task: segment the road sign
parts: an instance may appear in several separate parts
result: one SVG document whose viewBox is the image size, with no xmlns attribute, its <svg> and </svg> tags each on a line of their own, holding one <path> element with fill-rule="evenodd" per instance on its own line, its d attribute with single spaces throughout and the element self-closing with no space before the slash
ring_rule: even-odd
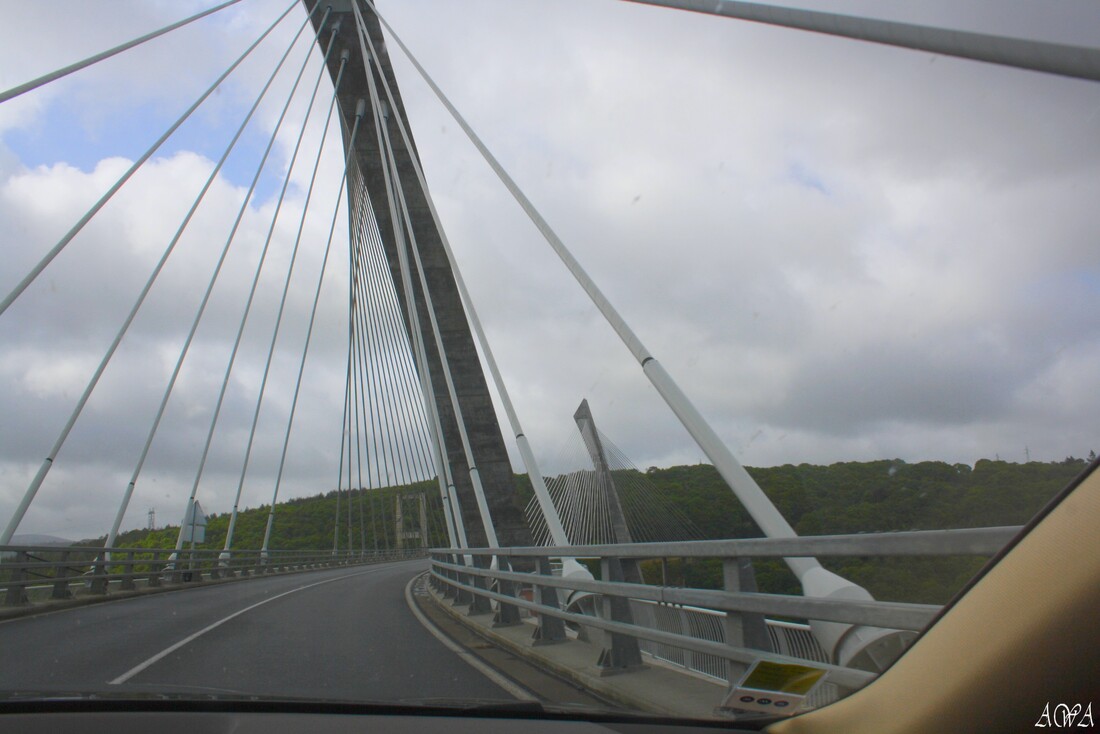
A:
<svg viewBox="0 0 1100 734">
<path fill-rule="evenodd" d="M 183 539 L 185 543 L 201 543 L 205 541 L 205 534 L 207 518 L 201 507 L 200 503 L 196 500 L 189 508 L 184 518 L 181 530 Z"/>
<path fill-rule="evenodd" d="M 754 663 L 727 696 L 723 708 L 762 712 L 777 715 L 790 715 L 797 711 L 811 692 L 825 677 L 826 670 L 806 665 L 787 664 L 761 660 Z"/>
</svg>

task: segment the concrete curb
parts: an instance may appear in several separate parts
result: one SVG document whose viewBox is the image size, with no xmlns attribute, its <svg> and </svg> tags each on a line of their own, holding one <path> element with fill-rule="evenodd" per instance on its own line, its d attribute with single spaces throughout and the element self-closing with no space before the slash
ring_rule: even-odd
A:
<svg viewBox="0 0 1100 734">
<path fill-rule="evenodd" d="M 602 675 L 595 665 L 599 652 L 597 646 L 578 640 L 543 646 L 532 646 L 528 639 L 533 627 L 527 624 L 493 629 L 491 614 L 467 615 L 465 606 L 455 607 L 428 584 L 430 600 L 473 633 L 534 666 L 628 709 L 665 716 L 713 719 L 725 690 L 724 686 L 661 667 L 648 665 L 643 670 L 608 676 Z M 569 656 L 574 664 L 568 665 L 553 657 L 562 657 L 555 650 L 563 651 L 566 645 L 572 646 Z M 643 676 L 650 683 L 663 682 L 668 685 L 645 685 L 642 681 Z M 587 664 L 575 664 L 584 660 L 592 661 Z"/>
</svg>

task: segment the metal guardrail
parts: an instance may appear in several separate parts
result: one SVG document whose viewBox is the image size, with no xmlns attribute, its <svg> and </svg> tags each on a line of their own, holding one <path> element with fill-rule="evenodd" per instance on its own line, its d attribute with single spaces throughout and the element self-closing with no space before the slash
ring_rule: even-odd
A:
<svg viewBox="0 0 1100 734">
<path fill-rule="evenodd" d="M 190 550 L 64 546 L 0 546 L 0 606 L 23 606 L 31 604 L 29 590 L 49 590 L 48 600 L 72 599 L 74 586 L 90 595 L 106 595 L 112 591 L 134 591 L 139 585 L 149 588 L 170 584 L 176 587 L 199 584 L 205 580 L 244 578 L 256 575 L 424 557 L 427 552 L 422 549 L 393 550 L 376 552 L 297 550 L 234 550 L 227 553 L 220 550 Z"/>
<path fill-rule="evenodd" d="M 433 549 L 431 575 L 436 587 L 459 603 L 470 603 L 472 613 L 492 611 L 489 600 L 497 601 L 496 624 L 518 624 L 520 608 L 538 615 L 535 638 L 544 642 L 565 642 L 564 621 L 605 632 L 598 667 L 627 670 L 637 665 L 641 651 L 714 678 L 731 678 L 746 665 L 761 659 L 784 663 L 811 664 L 827 670 L 830 684 L 854 690 L 875 677 L 874 673 L 829 663 L 806 625 L 767 621 L 765 651 L 744 645 L 744 620 L 770 615 L 912 631 L 923 629 L 941 609 L 938 605 L 811 598 L 740 591 L 738 569 L 741 559 L 755 557 L 992 556 L 1018 534 L 1020 527 L 1004 527 L 788 538 L 621 544 L 617 545 L 456 549 Z M 640 559 L 715 558 L 723 562 L 726 590 L 681 588 L 626 582 L 623 569 L 634 567 Z M 599 558 L 602 581 L 559 577 L 552 574 L 550 558 Z M 597 617 L 564 609 L 558 590 L 597 594 Z M 514 571 L 514 566 L 533 563 L 535 571 Z M 522 589 L 531 589 L 530 600 L 520 595 Z"/>
<path fill-rule="evenodd" d="M 724 613 L 713 610 L 632 600 L 631 608 L 636 624 L 671 632 L 678 632 L 699 639 L 725 643 Z M 828 664 L 830 660 L 813 635 L 809 625 L 778 620 L 767 619 L 764 624 L 771 650 L 780 654 Z M 640 640 L 639 645 L 642 653 L 676 666 L 716 679 L 724 680 L 727 673 L 725 661 L 716 656 L 682 650 L 668 645 Z"/>
</svg>

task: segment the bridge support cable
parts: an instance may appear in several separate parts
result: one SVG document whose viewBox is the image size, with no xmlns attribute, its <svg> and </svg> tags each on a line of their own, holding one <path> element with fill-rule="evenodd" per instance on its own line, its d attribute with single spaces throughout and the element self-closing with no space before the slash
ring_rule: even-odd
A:
<svg viewBox="0 0 1100 734">
<path fill-rule="evenodd" d="M 240 2 L 240 0 L 228 0 L 228 1 L 171 24 L 160 29 L 146 34 L 54 71 L 0 93 L 0 104 L 39 87 L 52 82 L 165 34 Z"/>
<path fill-rule="evenodd" d="M 424 410 L 423 395 L 416 386 L 415 364 L 401 356 L 410 354 L 411 346 L 407 334 L 399 320 L 397 297 L 392 285 L 382 273 L 385 267 L 381 241 L 378 236 L 377 223 L 372 214 L 367 226 L 361 229 L 366 240 L 359 249 L 363 254 L 364 287 L 371 296 L 371 311 L 378 319 L 372 322 L 382 336 L 381 358 L 389 372 L 398 376 L 396 391 L 391 385 L 390 396 L 398 392 L 401 405 L 396 409 L 402 417 L 404 430 L 416 439 L 412 454 L 419 459 L 417 464 L 423 478 L 431 478 L 432 470 L 428 467 L 436 461 L 432 451 L 432 428 Z M 441 497 L 446 498 L 447 494 L 444 467 L 435 466 L 435 475 L 441 484 Z M 362 187 L 360 203 L 365 216 L 370 213 L 370 205 Z M 450 517 L 449 501 L 444 501 L 445 516 Z"/>
<path fill-rule="evenodd" d="M 352 495 L 353 476 L 358 475 L 358 487 L 362 487 L 361 467 L 358 471 L 353 470 L 354 457 L 359 451 L 360 442 L 358 412 L 358 366 L 355 348 L 357 336 L 356 323 L 357 318 L 355 296 L 353 258 L 354 234 L 355 226 L 353 217 L 354 207 L 349 204 L 349 272 L 348 295 L 348 367 L 346 389 L 346 397 L 348 401 L 348 409 L 345 416 L 341 461 L 343 461 L 343 451 L 345 446 L 347 451 L 348 500 L 347 545 L 350 553 L 353 546 L 353 515 L 354 511 Z M 360 543 L 361 551 L 365 551 L 364 529 L 365 525 L 361 497 L 360 498 Z M 350 179 L 349 194 L 354 184 L 354 179 Z M 376 540 L 374 546 L 377 551 Z"/>
<path fill-rule="evenodd" d="M 379 326 L 394 345 L 399 344 L 406 348 L 399 350 L 392 347 L 383 351 L 383 357 L 400 378 L 398 385 L 403 408 L 400 412 L 421 429 L 415 433 L 417 440 L 415 446 L 425 478 L 432 477 L 433 464 L 430 440 L 430 427 L 416 375 L 416 366 L 412 358 L 411 344 L 400 319 L 400 305 L 392 284 L 383 274 L 385 267 L 385 257 L 377 223 L 372 214 L 370 220 L 372 226 L 366 231 L 368 240 L 364 250 L 367 260 L 364 264 L 366 270 L 368 292 L 373 294 L 379 304 L 376 312 L 379 316 Z M 369 200 L 364 199 L 364 204 L 369 209 Z"/>
<path fill-rule="evenodd" d="M 412 397 L 414 362 L 404 356 L 411 350 L 408 334 L 401 328 L 397 311 L 400 307 L 392 285 L 382 275 L 384 258 L 377 223 L 372 213 L 360 172 L 353 167 L 349 172 L 349 199 L 351 203 L 349 265 L 349 353 L 351 360 L 351 420 L 355 427 L 350 433 L 357 446 L 358 474 L 367 464 L 368 482 L 358 482 L 368 492 L 375 539 L 379 538 L 376 515 L 383 524 L 381 535 L 386 545 L 390 545 L 389 502 L 384 502 L 379 513 L 378 488 L 400 484 L 408 484 L 432 477 L 423 447 L 429 445 L 423 413 L 418 408 L 421 399 Z"/>
<path fill-rule="evenodd" d="M 363 0 L 476 148 L 535 225 L 576 280 L 637 360 L 647 378 L 733 491 L 743 506 L 768 538 L 797 538 L 795 531 L 740 463 L 683 391 L 641 341 L 583 268 L 550 225 L 518 186 L 384 18 L 378 12 L 372 0 Z M 868 600 L 874 599 L 864 588 L 824 568 L 814 557 L 785 557 L 784 561 L 800 581 L 804 595 L 811 597 L 837 597 Z M 815 621 L 812 625 L 815 635 L 830 654 L 842 663 L 874 645 L 900 633 L 893 630 Z M 354 4 L 362 37 L 362 21 Z"/>
<path fill-rule="evenodd" d="M 356 471 L 360 510 L 360 536 L 361 548 L 365 546 L 365 523 L 362 492 L 365 486 L 363 480 L 363 451 L 367 451 L 369 460 L 369 448 L 364 441 L 364 435 L 369 436 L 375 443 L 377 435 L 373 430 L 367 432 L 365 424 L 366 417 L 371 414 L 370 408 L 364 404 L 365 381 L 364 379 L 365 361 L 363 357 L 361 314 L 358 301 L 359 293 L 357 282 L 358 273 L 353 261 L 351 276 L 352 291 L 350 300 L 352 323 L 352 340 L 349 344 L 354 364 L 353 408 L 352 415 L 354 426 Z M 378 538 L 376 502 L 372 494 L 371 503 L 372 540 L 375 551 L 378 551 Z M 359 415 L 362 407 L 362 421 Z M 360 432 L 361 425 L 364 430 Z"/>
<path fill-rule="evenodd" d="M 357 471 L 360 514 L 360 544 L 365 547 L 365 522 L 363 494 L 365 486 L 362 474 L 362 453 L 366 451 L 368 459 L 368 485 L 370 466 L 375 466 L 378 486 L 381 486 L 381 474 L 376 462 L 370 462 L 370 446 L 365 443 L 364 436 L 369 437 L 371 444 L 377 447 L 377 434 L 372 430 L 366 430 L 365 421 L 367 416 L 373 413 L 364 401 L 366 360 L 363 355 L 362 331 L 362 293 L 358 263 L 357 235 L 363 223 L 363 213 L 359 212 L 349 238 L 349 353 L 352 357 L 354 383 L 352 387 L 354 432 L 349 434 L 349 442 L 353 434 L 356 443 L 355 452 Z M 372 545 L 378 551 L 378 521 L 377 498 L 372 494 L 369 500 L 372 532 Z M 365 101 L 361 100 L 357 106 L 357 115 L 360 105 L 365 113 Z M 361 408 L 363 417 L 361 422 L 360 415 Z"/>
<path fill-rule="evenodd" d="M 379 368 L 379 352 L 376 342 L 379 338 L 375 324 L 376 316 L 370 302 L 362 268 L 362 245 L 353 240 L 353 264 L 352 277 L 356 324 L 356 338 L 354 348 L 358 358 L 359 393 L 358 404 L 362 406 L 364 431 L 370 439 L 369 445 L 363 444 L 367 455 L 368 467 L 373 466 L 375 477 L 373 484 L 378 489 L 399 483 L 397 467 L 393 467 L 392 436 L 385 425 L 380 397 L 384 390 Z M 389 547 L 389 524 L 386 518 L 387 504 L 372 491 L 370 499 L 372 530 L 377 545 L 378 539 L 378 525 L 380 520 L 384 547 Z M 368 430 L 367 419 L 371 423 Z"/>
<path fill-rule="evenodd" d="M 345 434 L 348 442 L 347 446 L 348 476 L 347 503 L 347 521 L 346 525 L 347 547 L 349 554 L 353 547 L 352 534 L 353 518 L 354 512 L 352 494 L 352 451 L 351 442 L 353 433 L 352 426 L 352 413 L 350 409 L 347 418 L 346 430 Z M 349 399 L 354 399 L 349 393 Z"/>
<path fill-rule="evenodd" d="M 408 264 L 406 259 L 402 271 L 405 284 L 404 291 L 410 327 L 407 331 L 412 335 L 411 344 L 417 363 L 424 403 L 432 430 L 433 442 L 437 467 L 442 470 L 436 475 L 444 477 L 446 489 L 442 496 L 449 502 L 455 532 L 462 547 L 468 547 L 468 540 L 458 495 L 450 463 L 446 458 L 448 453 L 445 435 L 439 413 L 431 396 L 435 395 L 432 375 L 428 365 L 422 330 L 419 326 L 414 294 L 411 288 L 411 279 L 408 273 Z M 388 162 L 384 161 L 382 167 L 386 192 L 399 253 L 404 253 L 402 241 L 400 223 L 396 215 L 391 186 Z M 375 125 L 378 132 L 379 151 L 385 150 L 381 132 L 378 99 L 373 80 L 373 73 L 368 65 L 367 76 L 371 92 L 371 102 Z M 369 207 L 368 199 L 364 196 L 362 200 Z M 365 55 L 364 59 L 373 60 L 373 56 Z"/>
<path fill-rule="evenodd" d="M 644 373 L 696 442 L 715 466 L 761 529 L 770 537 L 796 537 L 793 529 L 740 464 L 692 403 L 648 350 L 572 254 L 561 239 L 509 175 L 388 23 L 377 11 L 371 0 L 365 0 L 417 71 L 519 204 L 642 367 Z M 784 560 L 801 580 L 810 570 L 822 568 L 815 559 L 791 558 Z"/>
<path fill-rule="evenodd" d="M 405 484 L 432 477 L 425 455 L 427 425 L 422 410 L 420 396 L 413 397 L 410 387 L 415 366 L 410 359 L 401 359 L 412 348 L 400 323 L 397 311 L 399 307 L 392 285 L 388 287 L 381 272 L 384 255 L 378 238 L 376 221 L 371 217 L 363 232 L 366 240 L 358 245 L 361 299 L 368 312 L 367 344 L 376 377 L 385 377 L 387 389 L 383 390 L 380 380 L 373 382 L 372 387 L 377 388 L 377 399 L 381 409 L 377 411 L 391 437 L 398 434 L 407 437 L 398 442 L 392 459 L 399 470 L 398 478 Z M 370 206 L 364 199 L 364 207 Z"/>
<path fill-rule="evenodd" d="M 404 375 L 413 366 L 407 362 L 402 365 L 395 357 L 396 348 L 403 342 L 400 334 L 384 316 L 393 308 L 377 297 L 390 294 L 386 289 L 375 290 L 366 261 L 366 246 L 359 250 L 360 255 L 359 270 L 361 275 L 362 301 L 369 315 L 369 326 L 366 332 L 375 378 L 371 385 L 377 390 L 375 396 L 379 423 L 388 439 L 388 447 L 396 472 L 395 483 L 409 484 L 431 476 L 425 469 L 422 459 L 418 461 L 416 435 L 408 421 L 409 408 L 403 396 Z M 383 377 L 387 389 L 381 389 Z M 403 436 L 393 445 L 395 436 Z M 373 250 L 375 246 L 372 240 L 368 247 Z"/>
<path fill-rule="evenodd" d="M 193 505 L 204 470 L 231 376 L 254 301 L 259 281 L 273 237 L 275 229 L 295 167 L 308 122 L 317 96 L 324 68 L 324 63 L 314 85 L 287 168 L 252 282 L 241 319 L 223 378 L 188 501 L 188 506 Z M 228 554 L 231 548 L 243 485 L 243 479 L 237 487 L 222 554 Z M 330 29 L 329 42 L 324 55 L 325 60 L 333 49 L 337 27 Z M 293 98 L 293 92 L 288 98 L 279 121 L 280 126 Z M 327 10 L 317 28 L 324 28 L 328 18 Z M 287 282 L 291 278 L 288 271 Z"/>
<path fill-rule="evenodd" d="M 351 326 L 349 346 L 349 353 L 352 357 L 352 377 L 351 392 L 352 406 L 349 416 L 353 429 L 349 430 L 348 438 L 349 444 L 349 502 L 353 474 L 352 463 L 354 459 L 355 492 L 360 493 L 360 545 L 363 550 L 365 535 L 365 526 L 361 494 L 364 486 L 362 472 L 363 463 L 362 458 L 364 439 L 361 430 L 360 407 L 362 403 L 362 362 L 359 343 L 359 313 L 356 301 L 355 272 L 351 269 L 351 294 L 349 300 L 349 315 Z M 372 534 L 374 549 L 378 550 L 376 526 L 372 503 Z M 349 525 L 349 550 L 351 547 L 351 529 Z M 354 439 L 354 451 L 350 444 Z"/>
<path fill-rule="evenodd" d="M 454 414 L 473 489 L 489 547 L 498 548 L 499 544 L 474 456 L 471 448 L 461 407 L 456 393 L 449 363 L 436 318 L 430 290 L 427 285 L 403 191 L 397 181 L 399 174 L 390 141 L 386 122 L 383 118 L 388 116 L 387 110 L 382 109 L 373 74 L 368 72 L 368 81 L 383 160 L 383 170 L 391 218 L 404 287 L 409 305 L 410 323 L 415 324 L 418 341 L 422 341 L 423 322 L 414 295 L 412 276 L 412 264 L 416 267 L 429 323 L 442 368 L 442 372 Z M 426 371 L 429 366 L 425 357 L 422 369 Z M 408 255 L 411 251 L 414 261 L 411 265 Z M 421 343 L 421 355 L 426 353 Z"/>
<path fill-rule="evenodd" d="M 340 525 L 340 501 L 342 489 L 344 459 L 347 434 L 347 425 L 350 397 L 351 373 L 351 356 L 349 351 L 347 364 L 345 390 L 345 395 L 340 435 L 340 455 L 338 465 L 338 479 L 336 487 L 336 495 L 333 542 L 333 554 L 338 553 L 338 536 Z"/>
<path fill-rule="evenodd" d="M 336 197 L 334 210 L 310 314 L 286 429 L 263 543 L 261 551 L 266 553 L 269 547 L 275 512 L 275 507 L 281 484 L 294 419 L 314 325 L 318 305 L 326 273 L 338 216 L 343 202 L 343 195 L 347 180 L 347 171 L 351 161 L 351 154 L 345 160 L 344 170 Z M 353 145 L 358 133 L 363 113 L 357 110 L 349 139 Z M 313 184 L 311 179 L 310 191 L 307 195 L 298 237 L 301 238 L 301 229 L 304 225 Z M 321 148 L 318 153 L 318 163 L 324 147 L 325 136 L 322 136 Z M 337 98 L 333 95 L 333 110 Z"/>
<path fill-rule="evenodd" d="M 413 155 L 410 160 L 433 222 L 440 236 L 442 246 L 452 271 L 462 304 L 500 398 L 534 491 L 556 545 L 568 545 L 569 543 L 546 486 L 545 482 L 502 377 L 491 348 L 441 222 L 418 157 Z M 358 4 L 353 2 L 352 6 L 356 18 L 357 32 L 364 58 L 376 58 L 376 50 L 364 23 Z M 398 130 L 406 147 L 413 150 L 410 132 L 402 115 L 395 115 Z M 384 92 L 391 108 L 396 109 L 397 105 L 393 92 L 385 75 L 380 75 Z M 368 5 L 377 16 L 377 11 L 369 1 Z"/>
<path fill-rule="evenodd" d="M 633 532 L 640 536 L 639 541 L 703 540 L 706 534 L 672 503 L 666 502 L 653 484 L 625 455 L 607 436 L 599 432 L 606 459 L 612 471 L 616 473 L 616 484 Z"/>
<path fill-rule="evenodd" d="M 394 376 L 387 368 L 384 355 L 396 346 L 379 327 L 379 307 L 371 297 L 373 288 L 369 281 L 370 268 L 366 263 L 366 253 L 369 243 L 365 236 L 371 225 L 361 198 L 355 199 L 360 207 L 357 229 L 352 238 L 352 267 L 353 301 L 357 325 L 355 347 L 359 360 L 359 377 L 362 390 L 359 400 L 363 403 L 364 425 L 369 416 L 370 426 L 367 434 L 371 440 L 367 448 L 367 459 L 375 473 L 373 484 L 376 489 L 410 482 L 413 475 L 401 467 L 394 445 L 395 422 L 385 402 L 385 394 L 393 389 Z M 388 503 L 379 499 L 376 492 L 371 492 L 372 528 L 377 539 L 377 516 L 381 518 L 383 542 L 389 547 Z M 398 439 L 398 445 L 404 445 L 408 438 Z"/>
<path fill-rule="evenodd" d="M 0 316 L 11 305 L 117 192 L 133 175 L 175 132 L 191 115 L 251 53 L 295 7 L 296 3 L 292 3 L 207 89 L 127 170 L 41 259 L 0 303 Z"/>
<path fill-rule="evenodd" d="M 410 478 L 407 465 L 403 467 L 401 450 L 406 442 L 400 439 L 395 443 L 396 426 L 390 403 L 387 399 L 388 388 L 394 381 L 394 375 L 388 371 L 383 357 L 384 349 L 384 338 L 379 329 L 377 312 L 371 301 L 362 268 L 362 251 L 358 249 L 356 267 L 357 300 L 359 304 L 360 327 L 358 348 L 361 352 L 364 392 L 368 402 L 365 416 L 369 416 L 374 447 L 374 464 L 376 471 L 378 488 L 408 483 Z M 388 522 L 384 520 L 384 531 L 388 540 Z M 387 507 L 383 504 L 383 517 Z"/>
<path fill-rule="evenodd" d="M 691 11 L 920 51 L 1100 82 L 1100 48 L 1095 48 L 1001 36 L 991 34 L 957 30 L 811 10 L 735 0 L 629 0 L 637 3 Z"/>
<path fill-rule="evenodd" d="M 141 307 L 202 201 L 243 132 L 248 118 L 238 129 L 194 201 L 143 287 L 123 323 L 89 381 L 84 391 L 46 458 L 30 484 L 4 532 L 0 536 L 0 545 L 9 543 L 73 427 Z M 289 12 L 289 7 L 238 59 L 219 79 L 223 79 L 268 36 Z"/>
<path fill-rule="evenodd" d="M 307 217 L 321 158 L 327 139 L 327 135 L 332 119 L 342 74 L 337 76 L 329 109 L 324 119 L 324 126 L 317 154 L 313 162 L 313 167 L 305 197 L 287 272 L 282 291 L 262 376 L 240 478 L 238 492 L 245 480 L 254 439 L 270 373 L 270 369 L 282 324 L 285 307 L 300 248 L 305 221 Z M 346 66 L 347 54 L 345 51 L 341 58 L 341 73 Z M 273 498 L 270 513 L 274 512 L 275 501 Z M 267 546 L 266 541 L 263 550 L 266 559 Z M 272 520 L 269 514 L 268 527 Z M 337 29 L 334 25 L 333 36 Z"/>
<path fill-rule="evenodd" d="M 108 534 L 105 546 L 109 548 L 113 546 L 137 482 L 183 365 L 214 288 L 261 174 L 282 122 L 282 117 L 271 136 L 237 214 L 198 308 L 171 375 L 129 483 L 126 488 L 114 521 Z M 276 66 L 247 115 L 241 129 L 246 125 L 253 115 L 296 44 L 309 21 L 307 17 Z M 299 81 L 311 54 L 312 41 L 298 75 Z M 297 81 L 290 95 L 297 86 Z"/>
</svg>

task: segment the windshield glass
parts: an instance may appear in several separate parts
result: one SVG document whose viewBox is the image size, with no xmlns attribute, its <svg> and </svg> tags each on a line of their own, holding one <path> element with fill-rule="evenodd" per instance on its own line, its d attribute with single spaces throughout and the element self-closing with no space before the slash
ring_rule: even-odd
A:
<svg viewBox="0 0 1100 734">
<path fill-rule="evenodd" d="M 1025 523 L 1096 458 L 1100 378 L 1100 284 L 1095 203 L 1100 199 L 1100 87 L 1094 81 L 635 2 L 392 2 L 289 0 L 162 2 L 0 3 L 0 412 L 0 697 L 99 696 L 266 697 L 447 706 L 540 705 L 572 711 L 760 721 L 829 705 L 879 676 Z M 1094 50 L 1100 10 L 1084 1 L 1049 10 L 987 3 L 898 6 L 836 0 L 815 10 Z"/>
</svg>

